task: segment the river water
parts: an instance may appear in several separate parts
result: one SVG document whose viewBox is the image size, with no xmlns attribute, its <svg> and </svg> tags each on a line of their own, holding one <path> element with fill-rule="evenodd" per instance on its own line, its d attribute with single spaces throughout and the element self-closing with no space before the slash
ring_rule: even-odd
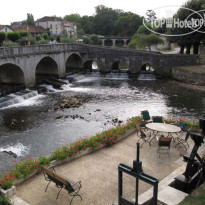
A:
<svg viewBox="0 0 205 205">
<path fill-rule="evenodd" d="M 133 116 L 140 115 L 140 111 L 145 109 L 149 110 L 150 115 L 160 115 L 166 117 L 170 116 L 177 117 L 183 117 L 191 119 L 205 118 L 205 96 L 203 91 L 182 87 L 175 83 L 166 79 L 157 79 L 151 74 L 143 74 L 137 78 L 129 78 L 126 73 L 113 73 L 105 75 L 97 73 L 91 73 L 89 74 L 76 74 L 69 77 L 69 82 L 59 90 L 55 89 L 51 86 L 41 85 L 47 88 L 47 93 L 39 94 L 35 91 L 27 90 L 0 99 L 0 151 L 11 151 L 17 154 L 17 159 L 10 156 L 2 157 L 0 172 L 4 172 L 15 160 L 22 160 L 27 156 L 32 156 L 37 157 L 41 154 L 49 154 L 57 147 L 63 144 L 72 142 L 81 137 L 87 136 L 91 136 L 114 125 L 112 120 L 116 119 L 124 121 Z M 79 108 L 57 109 L 62 101 L 67 96 L 74 96 L 83 99 L 83 103 Z"/>
</svg>

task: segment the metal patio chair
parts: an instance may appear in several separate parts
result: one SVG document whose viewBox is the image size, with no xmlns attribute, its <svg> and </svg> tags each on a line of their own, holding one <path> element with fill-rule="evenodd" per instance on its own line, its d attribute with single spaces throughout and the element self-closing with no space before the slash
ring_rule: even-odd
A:
<svg viewBox="0 0 205 205">
<path fill-rule="evenodd" d="M 188 142 L 187 141 L 189 137 L 191 128 L 190 127 L 187 131 L 186 136 L 185 134 L 185 138 L 182 138 L 182 134 L 181 136 L 176 138 L 178 142 L 175 147 L 175 148 L 179 145 L 181 144 L 185 147 L 186 151 L 189 146 Z M 187 148 L 186 146 L 187 144 Z"/>
<path fill-rule="evenodd" d="M 165 137 L 162 135 L 159 139 L 158 144 L 158 148 L 157 153 L 159 153 L 159 159 L 160 157 L 161 151 L 164 150 L 168 152 L 166 152 L 169 156 L 170 159 L 170 155 L 169 152 L 172 139 L 171 137 Z"/>
<path fill-rule="evenodd" d="M 138 143 L 141 139 L 142 141 L 141 147 L 142 147 L 144 143 L 149 143 L 150 147 L 151 145 L 151 139 L 150 141 L 151 136 L 151 132 L 150 132 L 145 131 L 144 133 L 139 125 L 137 125 L 137 134 L 139 138 L 137 142 Z"/>
</svg>

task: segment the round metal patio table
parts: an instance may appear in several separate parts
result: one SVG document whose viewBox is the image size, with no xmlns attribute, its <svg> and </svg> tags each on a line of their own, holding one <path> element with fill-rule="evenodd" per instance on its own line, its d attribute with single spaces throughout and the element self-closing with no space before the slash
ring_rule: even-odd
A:
<svg viewBox="0 0 205 205">
<path fill-rule="evenodd" d="M 159 133 L 158 132 L 164 132 L 168 133 L 168 137 L 173 137 L 171 138 L 175 141 L 173 136 L 172 135 L 172 133 L 177 133 L 181 131 L 181 128 L 177 126 L 169 124 L 163 123 L 149 123 L 145 125 L 147 126 L 146 127 L 154 131 L 157 131 L 152 133 L 154 134 L 154 136 L 151 141 L 155 138 L 157 137 L 155 136 Z"/>
</svg>

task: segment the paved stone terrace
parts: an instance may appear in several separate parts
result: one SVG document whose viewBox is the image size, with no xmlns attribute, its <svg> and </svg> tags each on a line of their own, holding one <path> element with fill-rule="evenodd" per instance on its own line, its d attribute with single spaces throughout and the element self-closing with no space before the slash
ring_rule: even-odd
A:
<svg viewBox="0 0 205 205">
<path fill-rule="evenodd" d="M 106 147 L 85 156 L 83 156 L 70 162 L 56 167 L 56 172 L 60 173 L 72 180 L 75 181 L 81 180 L 82 184 L 82 188 L 79 192 L 83 198 L 82 203 L 77 196 L 73 201 L 73 205 L 81 204 L 84 205 L 110 205 L 118 201 L 118 164 L 123 163 L 132 166 L 133 161 L 136 157 L 136 143 L 138 139 L 136 132 L 111 147 Z M 182 155 L 190 153 L 190 149 L 186 152 L 182 145 L 175 148 L 175 144 L 173 141 L 170 150 L 170 157 L 166 154 L 162 154 L 160 159 L 157 150 L 158 146 L 156 140 L 153 140 L 151 148 L 146 142 L 140 150 L 140 159 L 142 162 L 144 172 L 158 178 L 160 181 L 166 177 L 171 173 L 180 167 L 185 163 L 180 159 Z M 42 173 L 31 178 L 22 184 L 17 186 L 17 197 L 32 205 L 60 205 L 69 204 L 70 196 L 68 196 L 65 190 L 62 191 L 57 201 L 56 199 L 57 189 L 53 183 L 48 186 L 54 189 L 48 188 L 46 194 L 44 191 L 47 184 Z M 135 179 L 127 175 L 124 175 L 124 190 L 123 192 L 125 196 L 131 199 L 135 198 Z M 144 183 L 140 183 L 139 190 L 139 194 L 143 193 L 151 188 L 151 186 Z M 18 205 L 22 203 L 14 203 Z M 188 140 L 192 143 L 191 139 Z"/>
</svg>

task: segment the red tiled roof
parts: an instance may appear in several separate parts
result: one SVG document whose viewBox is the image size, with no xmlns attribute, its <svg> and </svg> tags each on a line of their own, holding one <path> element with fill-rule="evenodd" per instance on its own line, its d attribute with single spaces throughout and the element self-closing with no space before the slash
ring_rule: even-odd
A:
<svg viewBox="0 0 205 205">
<path fill-rule="evenodd" d="M 56 21 L 62 21 L 62 19 L 57 17 L 52 17 L 46 16 L 42 18 L 37 20 L 37 22 L 43 22 L 54 21 L 58 20 Z"/>
<path fill-rule="evenodd" d="M 14 30 L 10 27 L 12 26 L 4 25 L 0 25 L 0 30 L 1 30 L 6 27 L 11 28 L 9 29 Z"/>
<path fill-rule="evenodd" d="M 19 26 L 15 28 L 14 27 L 14 31 L 27 31 L 31 33 L 48 33 L 49 31 L 40 26 L 32 26 L 26 25 L 23 25 Z"/>
</svg>

